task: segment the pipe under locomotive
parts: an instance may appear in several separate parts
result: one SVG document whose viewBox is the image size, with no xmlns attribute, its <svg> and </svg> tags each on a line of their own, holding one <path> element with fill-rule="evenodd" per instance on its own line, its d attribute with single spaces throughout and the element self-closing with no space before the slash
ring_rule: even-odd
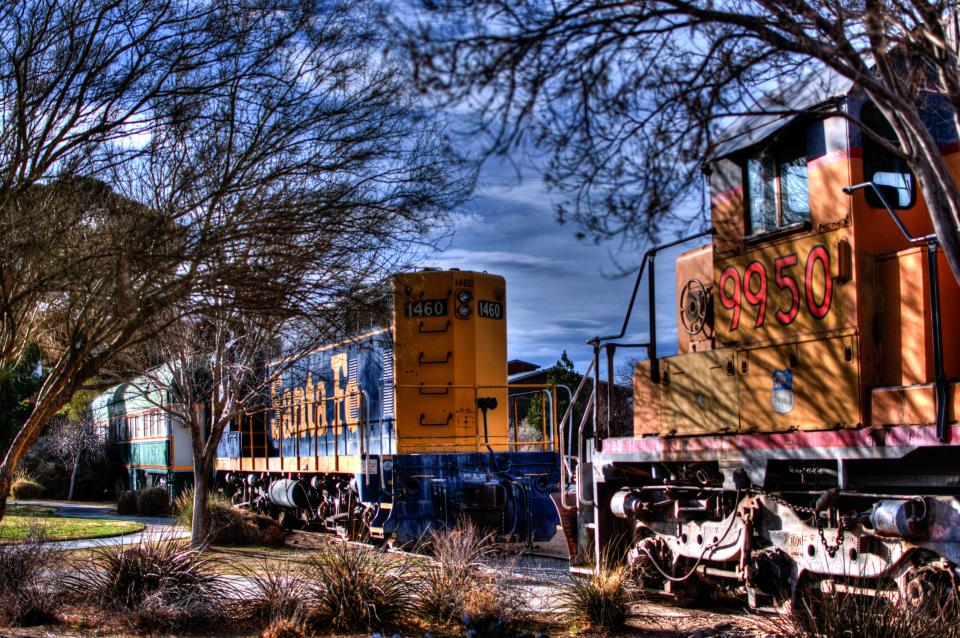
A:
<svg viewBox="0 0 960 638">
<path fill-rule="evenodd" d="M 562 513 L 574 553 L 574 571 L 591 571 L 613 555 L 632 565 L 646 589 L 689 601 L 714 586 L 738 592 L 755 608 L 784 609 L 805 591 L 850 592 L 918 601 L 932 595 L 955 594 L 960 580 L 960 391 L 960 332 L 960 287 L 950 272 L 912 175 L 893 154 L 860 130 L 859 122 L 896 143 L 877 108 L 855 89 L 828 99 L 808 116 L 749 122 L 731 135 L 708 165 L 712 229 L 674 244 L 710 236 L 710 243 L 681 254 L 676 265 L 678 354 L 658 357 L 654 266 L 667 245 L 650 250 L 644 258 L 629 309 L 634 306 L 643 275 L 648 278 L 649 341 L 626 345 L 630 310 L 619 334 L 594 339 L 594 400 L 604 362 L 612 377 L 614 353 L 625 345 L 645 347 L 650 356 L 635 367 L 632 436 L 611 436 L 594 415 L 582 422 L 576 450 L 563 458 Z M 956 128 L 931 129 L 951 166 L 960 167 Z"/>
<path fill-rule="evenodd" d="M 516 443 L 510 437 L 507 399 L 505 282 L 501 276 L 452 270 L 399 274 L 393 280 L 393 325 L 320 349 L 284 367 L 270 392 L 268 409 L 242 417 L 224 434 L 216 463 L 218 480 L 233 493 L 235 502 L 278 518 L 287 525 L 309 525 L 355 539 L 415 544 L 430 531 L 468 519 L 502 540 L 530 544 L 549 540 L 557 533 L 558 517 L 552 496 L 560 490 L 556 440 L 555 387 L 528 387 L 548 394 L 549 418 L 541 441 Z"/>
</svg>

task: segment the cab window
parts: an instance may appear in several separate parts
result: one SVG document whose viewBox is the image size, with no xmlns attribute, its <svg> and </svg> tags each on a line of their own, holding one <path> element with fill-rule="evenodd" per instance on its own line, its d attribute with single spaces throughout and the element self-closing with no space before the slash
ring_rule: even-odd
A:
<svg viewBox="0 0 960 638">
<path fill-rule="evenodd" d="M 912 207 L 916 200 L 915 180 L 904 159 L 889 150 L 881 143 L 865 132 L 861 132 L 864 180 L 883 187 L 884 197 L 891 206 L 898 209 L 907 209 Z M 891 126 L 874 103 L 867 103 L 862 107 L 860 119 L 864 127 L 879 135 L 895 147 L 899 146 L 897 138 Z M 872 189 L 867 189 L 866 194 L 869 205 L 876 208 L 883 208 L 883 203 Z"/>
<path fill-rule="evenodd" d="M 806 143 L 803 131 L 778 138 L 773 144 L 746 158 L 746 164 L 748 235 L 761 234 L 809 221 L 810 215 Z"/>
</svg>

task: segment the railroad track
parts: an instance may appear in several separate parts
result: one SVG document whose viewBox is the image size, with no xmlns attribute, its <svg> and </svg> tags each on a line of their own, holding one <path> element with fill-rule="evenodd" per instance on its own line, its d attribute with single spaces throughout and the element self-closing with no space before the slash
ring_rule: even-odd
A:
<svg viewBox="0 0 960 638">
<path fill-rule="evenodd" d="M 508 545 L 506 554 L 510 557 L 505 563 L 518 578 L 534 583 L 556 583 L 559 578 L 564 579 L 569 577 L 568 557 L 549 552 L 533 551 L 516 548 L 512 551 Z M 288 538 L 287 548 L 308 551 L 317 547 L 318 543 L 328 542 L 340 538 L 331 535 L 302 531 L 292 531 Z M 217 548 L 220 553 L 239 557 L 268 560 L 280 559 L 305 565 L 307 561 L 294 555 L 287 557 L 277 557 L 274 553 L 254 551 L 244 551 L 227 548 Z M 384 549 L 389 553 L 401 556 L 415 555 L 427 560 L 434 560 L 431 556 L 392 547 Z M 355 547 L 373 549 L 371 545 L 355 541 L 341 541 Z"/>
</svg>

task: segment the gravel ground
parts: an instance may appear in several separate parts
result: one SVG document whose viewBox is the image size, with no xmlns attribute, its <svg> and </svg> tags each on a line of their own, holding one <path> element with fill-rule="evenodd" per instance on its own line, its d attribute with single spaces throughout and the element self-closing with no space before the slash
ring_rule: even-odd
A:
<svg viewBox="0 0 960 638">
<path fill-rule="evenodd" d="M 744 638 L 764 635 L 758 627 L 762 621 L 733 606 L 715 606 L 691 609 L 672 606 L 666 601 L 652 599 L 639 602 L 635 607 L 629 630 L 609 636 L 664 638 Z M 558 595 L 571 578 L 564 542 L 545 543 L 530 553 L 521 553 L 510 561 L 513 583 L 528 596 L 532 609 L 552 623 L 564 612 Z M 125 544 L 143 539 L 150 540 L 156 535 L 173 533 L 186 534 L 172 525 L 171 519 L 140 519 L 116 515 L 103 505 L 42 502 L 43 505 L 58 507 L 63 514 L 142 521 L 149 527 L 142 533 L 107 540 L 119 544 Z M 306 551 L 319 538 L 313 534 L 293 533 L 285 549 L 264 551 L 262 558 L 280 558 L 296 561 L 301 550 Z M 60 635 L 92 635 L 84 632 L 71 633 L 64 627 L 46 628 L 19 629 L 0 629 L 0 636 L 34 637 Z M 259 560 L 261 552 L 254 548 L 241 551 L 223 550 L 228 561 L 232 553 L 242 554 L 248 562 Z M 560 622 L 550 636 L 570 636 L 570 632 Z M 243 590 L 247 584 L 242 576 L 229 575 L 239 590 Z M 76 542 L 63 548 L 76 549 L 85 545 L 83 541 Z M 104 544 L 104 538 L 94 544 Z"/>
</svg>

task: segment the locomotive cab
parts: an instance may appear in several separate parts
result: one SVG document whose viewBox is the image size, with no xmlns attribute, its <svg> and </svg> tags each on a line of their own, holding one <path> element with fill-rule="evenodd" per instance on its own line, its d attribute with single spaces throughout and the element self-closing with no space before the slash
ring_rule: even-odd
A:
<svg viewBox="0 0 960 638">
<path fill-rule="evenodd" d="M 801 116 L 746 118 L 733 127 L 704 168 L 711 196 L 711 242 L 683 252 L 676 262 L 677 355 L 657 357 L 654 284 L 650 283 L 649 358 L 634 368 L 633 437 L 610 437 L 601 429 L 590 431 L 578 459 L 582 469 L 569 477 L 580 533 L 576 539 L 583 561 L 573 568 L 590 570 L 606 555 L 619 552 L 648 576 L 647 587 L 679 598 L 717 581 L 743 586 L 753 607 L 781 606 L 806 586 L 832 591 L 848 587 L 880 595 L 880 583 L 895 582 L 904 596 L 923 570 L 935 563 L 942 577 L 955 577 L 960 554 L 957 448 L 960 443 L 958 380 L 960 370 L 960 336 L 946 328 L 960 323 L 960 287 L 948 266 L 915 179 L 899 158 L 861 129 L 897 143 L 880 111 L 859 92 L 849 88 L 795 107 Z M 937 126 L 939 114 L 931 103 L 931 130 L 955 176 L 960 174 L 960 155 L 955 126 Z M 595 338 L 595 382 L 599 382 L 602 352 L 614 356 L 630 318 L 633 300 L 620 335 Z M 652 282 L 657 247 L 646 253 L 640 272 Z"/>
<path fill-rule="evenodd" d="M 708 164 L 714 237 L 711 243 L 684 253 L 677 261 L 678 356 L 661 360 L 660 390 L 653 392 L 651 376 L 638 369 L 634 388 L 638 396 L 661 395 L 660 420 L 637 413 L 634 433 L 669 436 L 733 432 L 764 432 L 936 424 L 936 349 L 942 361 L 945 399 L 944 422 L 956 422 L 956 379 L 960 374 L 960 344 L 955 331 L 942 330 L 939 348 L 935 342 L 928 246 L 915 244 L 902 233 L 875 191 L 865 188 L 848 195 L 843 187 L 861 183 L 894 184 L 885 198 L 912 237 L 927 237 L 934 231 L 912 175 L 844 115 L 827 112 L 791 122 L 766 139 L 743 147 L 733 143 L 721 148 L 722 156 Z M 940 326 L 955 325 L 960 318 L 960 292 L 941 250 L 936 250 Z M 835 107 L 880 129 L 875 106 L 852 95 Z"/>
</svg>

